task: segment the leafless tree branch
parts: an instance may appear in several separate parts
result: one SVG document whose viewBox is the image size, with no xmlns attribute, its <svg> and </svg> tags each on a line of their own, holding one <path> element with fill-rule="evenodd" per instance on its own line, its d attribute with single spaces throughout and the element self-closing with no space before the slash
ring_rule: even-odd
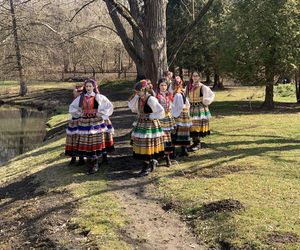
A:
<svg viewBox="0 0 300 250">
<path fill-rule="evenodd" d="M 97 0 L 92 0 L 90 1 L 85 4 L 78 10 L 76 12 L 70 20 L 71 23 L 75 17 L 85 8 L 89 5 L 96 1 Z"/>
</svg>

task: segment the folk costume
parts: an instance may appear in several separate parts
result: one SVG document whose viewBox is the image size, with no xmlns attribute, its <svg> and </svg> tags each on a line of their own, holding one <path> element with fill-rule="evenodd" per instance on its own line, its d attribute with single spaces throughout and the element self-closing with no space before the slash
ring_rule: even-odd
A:
<svg viewBox="0 0 300 250">
<path fill-rule="evenodd" d="M 171 164 L 170 158 L 170 154 L 174 152 L 175 148 L 172 143 L 172 133 L 174 132 L 176 125 L 174 118 L 171 113 L 171 108 L 173 100 L 173 95 L 168 92 L 168 91 L 164 92 L 158 91 L 158 93 L 156 96 L 157 99 L 164 109 L 165 115 L 165 117 L 159 120 L 163 131 L 164 133 L 164 143 L 166 159 L 167 166 L 170 166 Z"/>
<path fill-rule="evenodd" d="M 192 125 L 192 121 L 190 115 L 190 104 L 184 93 L 183 88 L 182 90 L 183 84 L 183 83 L 180 77 L 176 77 L 175 84 L 175 93 L 174 100 L 172 104 L 171 111 L 172 115 L 175 119 L 176 124 L 176 128 L 175 132 L 172 137 L 174 146 L 181 146 L 181 156 L 188 156 L 187 150 L 187 146 L 189 146 L 191 142 L 190 133 L 190 128 Z"/>
<path fill-rule="evenodd" d="M 213 101 L 215 96 L 211 89 L 202 83 L 198 82 L 199 83 L 189 83 L 186 89 L 186 95 L 190 103 L 190 115 L 192 119 L 192 125 L 190 131 L 190 135 L 193 140 L 193 145 L 191 146 L 192 150 L 198 150 L 201 146 L 200 142 L 200 138 L 210 135 L 209 124 L 209 119 L 211 118 L 211 114 L 208 107 Z"/>
<path fill-rule="evenodd" d="M 89 172 L 97 171 L 96 160 L 106 152 L 105 133 L 113 130 L 112 126 L 109 126 L 106 122 L 113 112 L 113 104 L 103 95 L 99 94 L 94 81 L 93 83 L 95 87 L 93 92 L 89 94 L 85 91 L 73 101 L 69 107 L 69 112 L 73 118 L 78 119 L 78 123 L 76 127 L 67 127 L 67 135 L 71 135 L 71 134 L 76 135 L 76 141 L 68 141 L 68 136 L 67 136 L 66 149 L 66 155 L 73 156 L 85 157 L 91 161 L 92 163 L 90 167 Z"/>
<path fill-rule="evenodd" d="M 73 100 L 75 99 L 82 94 L 84 86 L 83 85 L 85 84 L 81 83 L 77 83 L 75 86 L 75 88 L 73 90 Z M 75 117 L 71 117 L 71 118 L 68 122 L 68 127 L 73 128 L 77 127 L 78 125 L 79 118 Z M 77 136 L 77 134 L 74 134 L 70 133 L 72 134 L 67 134 L 67 137 L 66 142 L 67 140 L 70 145 L 76 144 Z M 72 156 L 69 165 L 72 165 L 76 163 L 76 157 L 74 156 Z M 79 165 L 83 165 L 85 163 L 83 157 L 79 157 L 79 161 L 78 163 Z"/>
<path fill-rule="evenodd" d="M 131 136 L 132 143 L 133 149 L 133 155 L 135 159 L 139 159 L 144 161 L 144 167 L 138 176 L 144 176 L 149 174 L 149 172 L 153 170 L 157 164 L 157 159 L 164 156 L 164 133 L 161 127 L 159 120 L 163 118 L 165 114 L 163 107 L 161 106 L 156 98 L 149 94 L 145 91 L 145 95 L 142 99 L 137 93 L 128 103 L 129 108 L 134 112 L 138 114 L 137 121 L 132 131 Z M 140 81 L 142 82 L 137 83 L 135 89 L 139 91 L 142 91 L 147 88 L 147 83 L 144 81 Z"/>
</svg>

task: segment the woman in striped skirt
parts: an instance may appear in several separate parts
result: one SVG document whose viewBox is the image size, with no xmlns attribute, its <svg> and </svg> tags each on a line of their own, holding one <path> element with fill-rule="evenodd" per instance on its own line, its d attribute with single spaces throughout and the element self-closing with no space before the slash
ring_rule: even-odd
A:
<svg viewBox="0 0 300 250">
<path fill-rule="evenodd" d="M 193 125 L 190 130 L 190 134 L 192 138 L 193 142 L 190 148 L 191 151 L 195 151 L 201 148 L 200 138 L 206 136 L 210 134 L 209 125 L 209 121 L 211 114 L 208 107 L 213 101 L 215 96 L 211 89 L 205 85 L 200 82 L 200 74 L 197 72 L 193 72 L 190 82 L 186 89 L 186 95 L 191 105 L 190 109 L 190 113 L 192 120 Z"/>
<path fill-rule="evenodd" d="M 77 83 L 75 86 L 74 90 L 73 88 L 73 100 L 75 99 L 82 94 L 83 88 L 84 83 Z M 70 146 L 71 147 L 73 147 L 74 144 L 76 144 L 77 138 L 77 134 L 69 133 L 67 136 L 66 140 Z M 77 117 L 71 117 L 71 118 L 68 123 L 68 126 L 71 130 L 77 127 L 78 125 L 79 118 Z M 72 156 L 69 165 L 72 165 L 76 163 L 76 157 L 74 156 Z M 83 157 L 79 157 L 79 161 L 78 163 L 79 165 L 83 165 L 84 163 L 84 159 Z"/>
<path fill-rule="evenodd" d="M 174 100 L 172 104 L 171 112 L 174 117 L 176 122 L 176 126 L 177 126 L 174 134 L 173 135 L 173 144 L 177 146 L 181 146 L 181 156 L 188 156 L 187 146 L 191 145 L 190 144 L 190 128 L 192 124 L 192 123 L 189 112 L 190 106 L 190 104 L 184 93 L 183 84 L 183 83 L 182 79 L 178 76 L 176 76 L 174 83 L 174 87 L 175 87 L 174 91 L 175 95 L 174 96 Z"/>
<path fill-rule="evenodd" d="M 132 131 L 131 137 L 132 141 L 133 151 L 133 155 L 135 159 L 139 159 L 144 161 L 144 166 L 138 176 L 145 176 L 149 174 L 158 165 L 157 159 L 164 156 L 164 133 L 161 127 L 160 123 L 158 119 L 163 118 L 165 113 L 163 108 L 155 97 L 150 94 L 150 89 L 147 81 L 143 80 L 135 84 L 135 90 L 136 94 L 128 103 L 129 108 L 135 113 L 138 113 L 137 121 Z"/>
<path fill-rule="evenodd" d="M 158 85 L 158 89 L 156 97 L 157 98 L 159 103 L 163 106 L 165 113 L 165 117 L 161 119 L 160 120 L 161 126 L 164 132 L 164 138 L 165 154 L 167 168 L 171 166 L 170 154 L 174 152 L 175 148 L 172 144 L 172 140 L 171 135 L 173 133 L 176 126 L 175 120 L 170 111 L 173 100 L 173 95 L 166 89 L 168 89 L 168 85 L 166 79 L 163 78 L 159 80 Z"/>
<path fill-rule="evenodd" d="M 75 143 L 70 143 L 67 136 L 66 149 L 65 154 L 71 156 L 87 157 L 89 163 L 88 174 L 92 174 L 98 171 L 97 159 L 105 152 L 105 132 L 107 132 L 109 128 L 105 122 L 113 112 L 113 105 L 107 98 L 99 93 L 95 80 L 85 80 L 83 93 L 72 102 L 69 108 L 69 112 L 74 118 L 78 118 L 78 123 L 76 127 L 67 127 L 67 135 L 75 134 L 77 138 Z"/>
</svg>

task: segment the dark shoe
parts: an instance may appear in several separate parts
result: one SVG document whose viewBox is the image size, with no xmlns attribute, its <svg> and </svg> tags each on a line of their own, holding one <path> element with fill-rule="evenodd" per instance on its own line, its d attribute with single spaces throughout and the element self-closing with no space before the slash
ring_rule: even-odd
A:
<svg viewBox="0 0 300 250">
<path fill-rule="evenodd" d="M 83 157 L 79 157 L 78 165 L 84 165 L 85 163 L 85 161 Z"/>
<path fill-rule="evenodd" d="M 72 157 L 70 163 L 69 161 L 69 165 L 74 165 L 76 162 L 76 157 Z"/>
<path fill-rule="evenodd" d="M 99 168 L 98 169 L 98 164 L 97 159 L 89 159 L 89 166 L 88 173 L 86 174 L 90 175 L 95 173 L 98 172 Z"/>
<path fill-rule="evenodd" d="M 167 155 L 166 160 L 166 166 L 169 167 L 172 165 L 169 155 L 168 157 Z"/>
<path fill-rule="evenodd" d="M 102 156 L 102 163 L 107 163 L 108 162 L 108 158 L 106 153 L 105 152 Z"/>
<path fill-rule="evenodd" d="M 137 175 L 137 177 L 143 177 L 149 175 L 149 174 L 151 171 L 150 163 L 148 164 L 149 163 L 144 163 L 144 167 L 143 168 Z"/>
<path fill-rule="evenodd" d="M 150 174 L 150 169 L 144 169 L 146 170 L 142 169 L 140 173 L 139 172 L 137 176 L 139 177 L 143 177 L 146 176 Z"/>
<path fill-rule="evenodd" d="M 97 165 L 93 165 L 95 166 L 91 166 L 89 169 L 87 174 L 89 175 L 94 174 L 99 171 L 99 169 Z"/>
<path fill-rule="evenodd" d="M 149 164 L 150 164 L 150 170 L 151 172 L 155 170 L 155 169 L 158 165 L 158 161 L 154 159 L 152 160 L 151 160 Z"/>
<path fill-rule="evenodd" d="M 180 156 L 184 156 L 182 157 L 187 156 L 189 155 L 188 152 L 187 147 L 183 146 L 182 145 L 181 150 Z"/>
<path fill-rule="evenodd" d="M 170 155 L 170 159 L 176 159 L 176 150 L 174 148 L 174 150 Z"/>
<path fill-rule="evenodd" d="M 196 151 L 200 149 L 201 149 L 201 143 L 200 142 L 198 143 L 193 147 L 191 149 L 192 151 Z"/>
</svg>

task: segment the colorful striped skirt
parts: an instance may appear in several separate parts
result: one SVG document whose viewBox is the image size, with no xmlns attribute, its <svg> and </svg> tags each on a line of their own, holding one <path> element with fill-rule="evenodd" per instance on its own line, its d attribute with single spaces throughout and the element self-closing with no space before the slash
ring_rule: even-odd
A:
<svg viewBox="0 0 300 250">
<path fill-rule="evenodd" d="M 155 119 L 154 120 L 148 119 L 139 118 L 137 122 L 135 127 L 133 128 L 131 136 L 133 149 L 133 154 L 134 158 L 144 160 L 158 159 L 164 155 L 164 133 L 161 127 L 159 120 Z"/>
<path fill-rule="evenodd" d="M 189 111 L 186 109 L 184 109 L 178 118 L 175 118 L 176 124 L 177 126 L 175 132 L 172 136 L 172 140 L 174 145 L 181 146 L 186 146 L 190 145 L 191 140 L 190 135 L 190 128 L 192 124 L 191 117 L 190 119 Z"/>
<path fill-rule="evenodd" d="M 66 151 L 66 155 L 72 156 L 74 156 L 70 154 L 77 148 L 77 143 L 78 135 L 77 133 L 73 133 L 70 131 L 74 131 L 77 129 L 79 120 L 81 118 L 73 118 L 73 117 L 69 120 L 67 128 L 66 143 L 66 148 L 65 146 Z"/>
<path fill-rule="evenodd" d="M 107 131 L 105 133 L 105 151 L 108 153 L 110 153 L 114 151 L 115 150 L 114 145 L 114 138 L 113 140 L 114 129 L 110 120 L 111 119 L 108 119 L 104 121 L 107 127 Z"/>
<path fill-rule="evenodd" d="M 100 157 L 105 150 L 105 132 L 108 131 L 107 125 L 105 123 L 102 119 L 95 116 L 93 117 L 87 117 L 83 116 L 78 119 L 77 126 L 68 126 L 66 130 L 67 138 L 65 150 L 65 154 L 69 156 L 77 156 L 89 158 L 96 158 Z"/>
<path fill-rule="evenodd" d="M 191 118 L 193 123 L 190 130 L 190 136 L 193 138 L 204 137 L 208 135 L 210 135 L 209 124 L 209 119 L 211 118 L 211 114 L 207 106 L 203 105 L 200 101 L 199 103 L 191 103 L 190 112 Z"/>
<path fill-rule="evenodd" d="M 171 114 L 170 112 L 166 112 L 164 118 L 159 120 L 163 131 L 164 133 L 164 142 L 165 152 L 172 152 L 175 150 L 174 146 L 172 142 L 172 136 L 171 136 L 174 131 L 176 127 L 175 119 L 174 118 Z"/>
</svg>

